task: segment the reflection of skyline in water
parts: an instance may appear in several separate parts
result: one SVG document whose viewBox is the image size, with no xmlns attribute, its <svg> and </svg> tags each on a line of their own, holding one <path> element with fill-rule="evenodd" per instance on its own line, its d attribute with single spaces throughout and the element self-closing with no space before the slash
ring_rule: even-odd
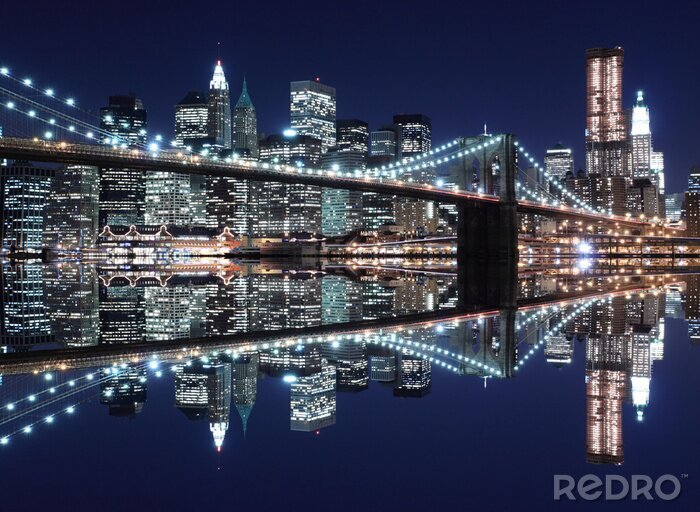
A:
<svg viewBox="0 0 700 512">
<path fill-rule="evenodd" d="M 640 278 L 635 289 L 601 297 L 584 297 L 566 305 L 560 301 L 520 310 L 461 316 L 434 321 L 396 326 L 347 334 L 314 335 L 229 345 L 186 347 L 158 355 L 157 351 L 148 356 L 93 356 L 84 362 L 84 370 L 72 360 L 62 372 L 58 360 L 53 367 L 35 366 L 35 376 L 21 365 L 14 376 L 11 367 L 3 366 L 1 437 L 8 443 L 27 428 L 35 429 L 97 395 L 111 416 L 137 418 L 147 405 L 149 378 L 173 378 L 172 402 L 190 421 L 207 420 L 215 448 L 222 449 L 231 422 L 240 420 L 245 433 L 255 411 L 259 378 L 280 379 L 288 384 L 290 430 L 313 432 L 335 425 L 342 403 L 337 394 L 365 392 L 375 387 L 389 387 L 396 398 L 420 398 L 448 391 L 433 388 L 433 371 L 488 379 L 515 379 L 528 369 L 528 362 L 539 356 L 555 367 L 567 368 L 574 359 L 575 345 L 585 344 L 586 446 L 588 463 L 624 463 L 622 410 L 632 406 L 641 421 L 650 403 L 653 366 L 663 358 L 664 316 L 678 318 L 687 315 L 692 339 L 697 283 L 692 276 L 684 276 L 659 291 L 639 291 L 649 285 Z M 241 287 L 222 288 L 204 279 L 195 286 L 192 277 L 168 280 L 167 286 L 100 286 L 98 299 L 112 290 L 127 291 L 137 302 L 125 302 L 120 293 L 106 299 L 107 310 L 99 308 L 100 343 L 132 345 L 134 336 L 147 343 L 205 335 L 216 325 L 218 336 L 237 331 L 243 322 L 276 324 L 280 328 L 323 324 L 324 318 L 343 323 L 363 318 L 366 289 L 373 293 L 378 280 L 353 280 L 341 275 L 290 276 L 249 275 L 240 281 L 279 306 L 294 311 L 286 324 L 276 312 L 231 291 Z M 378 302 L 397 305 L 409 312 L 440 298 L 451 300 L 449 285 L 419 279 L 381 287 Z M 27 336 L 65 337 L 58 329 L 70 332 L 69 340 L 83 339 L 74 332 L 94 332 L 94 323 L 78 323 L 68 310 L 74 305 L 83 305 L 86 294 L 75 293 L 51 319 L 56 331 L 46 330 L 46 322 L 30 321 Z M 321 295 L 304 299 L 319 305 L 304 311 L 296 307 L 295 297 L 317 290 Z M 529 280 L 520 290 L 539 290 L 553 285 L 550 281 Z M 132 329 L 120 340 L 116 326 Z M 17 318 L 16 306 L 10 302 L 10 313 L 4 318 Z M 133 315 L 133 304 L 143 305 L 143 314 Z M 525 302 L 540 293 L 519 293 Z M 206 304 L 205 316 L 191 313 Z M 135 318 L 142 331 L 134 330 L 130 318 Z M 226 305 L 239 314 L 226 316 Z M 342 308 L 355 300 L 359 307 Z"/>
</svg>

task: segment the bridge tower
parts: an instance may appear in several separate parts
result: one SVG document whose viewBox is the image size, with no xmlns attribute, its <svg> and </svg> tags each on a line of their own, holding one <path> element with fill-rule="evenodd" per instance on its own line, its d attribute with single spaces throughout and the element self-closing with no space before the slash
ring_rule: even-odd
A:
<svg viewBox="0 0 700 512">
<path fill-rule="evenodd" d="M 480 182 L 490 188 L 484 193 L 498 193 L 500 202 L 486 202 L 462 201 L 457 205 L 458 215 L 458 279 L 460 308 L 469 309 L 479 306 L 489 306 L 501 309 L 516 308 L 515 294 L 517 275 L 517 201 L 516 197 L 517 153 L 514 134 L 502 134 L 498 143 L 481 156 Z"/>
</svg>

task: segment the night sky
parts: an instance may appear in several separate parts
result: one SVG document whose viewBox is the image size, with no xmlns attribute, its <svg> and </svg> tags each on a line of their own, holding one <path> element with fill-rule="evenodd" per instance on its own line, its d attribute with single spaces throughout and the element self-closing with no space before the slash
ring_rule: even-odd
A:
<svg viewBox="0 0 700 512">
<path fill-rule="evenodd" d="M 190 90 L 206 90 L 217 55 L 217 42 L 221 42 L 221 56 L 235 102 L 245 72 L 258 115 L 259 129 L 266 133 L 280 132 L 289 124 L 289 81 L 316 78 L 337 88 L 339 118 L 355 117 L 369 121 L 371 130 L 389 121 L 396 112 L 421 112 L 432 117 L 434 143 L 481 132 L 485 121 L 490 132 L 512 132 L 541 158 L 546 148 L 559 141 L 575 150 L 576 167 L 584 167 L 585 89 L 585 48 L 618 45 L 625 47 L 624 94 L 626 107 L 632 106 L 637 88 L 644 90 L 650 108 L 655 149 L 665 152 L 668 192 L 684 190 L 690 165 L 700 162 L 698 138 L 698 96 L 700 76 L 700 39 L 697 33 L 700 5 L 694 2 L 629 2 L 595 1 L 526 2 L 334 1 L 241 2 L 229 1 L 72 2 L 4 1 L 2 7 L 2 46 L 0 64 L 64 95 L 74 94 L 82 106 L 96 109 L 105 104 L 109 95 L 132 91 L 142 98 L 149 113 L 150 131 L 172 136 L 173 106 Z"/>
</svg>

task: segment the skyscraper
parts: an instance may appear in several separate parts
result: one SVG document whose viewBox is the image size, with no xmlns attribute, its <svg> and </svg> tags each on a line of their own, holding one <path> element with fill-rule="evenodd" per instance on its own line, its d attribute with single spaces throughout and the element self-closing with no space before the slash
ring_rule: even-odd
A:
<svg viewBox="0 0 700 512">
<path fill-rule="evenodd" d="M 192 194 L 190 179 L 190 175 L 179 173 L 159 171 L 148 171 L 145 175 L 145 207 L 144 222 L 148 225 L 185 226 L 190 224 L 192 217 L 190 206 Z"/>
<path fill-rule="evenodd" d="M 52 197 L 47 210 L 47 231 L 51 239 L 50 247 L 72 250 L 94 248 L 97 239 L 98 229 L 99 195 L 99 169 L 93 166 L 69 165 L 64 168 L 57 170 L 52 193 Z"/>
<path fill-rule="evenodd" d="M 39 252 L 45 244 L 45 222 L 47 203 L 51 190 L 51 186 L 54 175 L 54 169 L 36 167 L 26 162 L 16 162 L 8 166 L 0 166 L 0 211 L 2 215 L 2 247 L 3 251 Z"/>
<path fill-rule="evenodd" d="M 552 148 L 548 149 L 544 160 L 545 166 L 545 170 L 548 174 L 551 177 L 558 180 L 565 178 L 568 172 L 574 172 L 574 162 L 571 149 L 562 147 L 564 146 L 559 143 Z"/>
<path fill-rule="evenodd" d="M 394 396 L 405 397 L 422 397 L 430 393 L 432 380 L 431 377 L 431 362 L 425 359 L 407 354 L 402 353 L 398 355 L 398 369 L 397 384 L 393 391 Z"/>
<path fill-rule="evenodd" d="M 124 367 L 116 366 L 100 370 L 100 403 L 108 406 L 109 415 L 120 417 L 133 417 L 142 411 L 147 398 L 147 388 L 146 371 L 145 367 L 128 364 Z"/>
<path fill-rule="evenodd" d="M 339 189 L 322 188 L 322 233 L 327 236 L 338 236 L 345 235 L 362 227 L 362 192 Z M 364 172 L 366 159 L 363 152 L 354 150 L 341 151 L 337 145 L 322 156 L 322 167 L 329 170 L 346 173 L 358 170 Z"/>
<path fill-rule="evenodd" d="M 432 139 L 431 135 L 432 127 L 431 118 L 422 114 L 401 114 L 393 116 L 393 122 L 400 130 L 400 137 L 401 157 L 411 156 L 429 151 L 431 149 Z"/>
<path fill-rule="evenodd" d="M 290 103 L 291 127 L 300 135 L 308 135 L 320 140 L 322 152 L 326 151 L 331 147 L 336 145 L 336 88 L 321 83 L 317 79 L 313 81 L 295 81 L 290 83 Z"/>
<path fill-rule="evenodd" d="M 383 127 L 378 130 L 370 132 L 370 153 L 372 157 L 387 157 L 392 161 L 397 158 L 400 158 L 400 133 L 396 133 L 400 130 L 392 125 L 387 127 Z"/>
<path fill-rule="evenodd" d="M 191 146 L 194 150 L 198 150 L 208 138 L 209 133 L 208 128 L 208 98 L 206 92 L 190 91 L 175 107 L 175 141 L 178 147 L 184 147 Z"/>
<path fill-rule="evenodd" d="M 631 173 L 633 178 L 650 178 L 652 142 L 651 138 L 649 108 L 645 105 L 642 91 L 638 91 L 636 103 L 632 110 L 631 127 L 630 135 L 631 137 Z"/>
<path fill-rule="evenodd" d="M 291 430 L 308 432 L 317 430 L 335 424 L 336 414 L 336 367 L 329 364 L 324 360 L 320 371 L 308 376 L 298 377 L 296 381 L 291 384 L 290 416 Z"/>
<path fill-rule="evenodd" d="M 210 85 L 208 101 L 208 135 L 219 148 L 226 149 L 231 149 L 232 145 L 232 125 L 229 86 L 226 80 L 220 59 L 218 59 Z"/>
<path fill-rule="evenodd" d="M 686 222 L 687 226 L 686 233 L 687 236 L 696 237 L 700 236 L 700 167 L 692 167 L 688 181 L 688 190 L 685 195 L 686 213 Z"/>
<path fill-rule="evenodd" d="M 605 176 L 628 176 L 629 172 L 626 163 L 628 138 L 627 138 L 625 117 L 622 105 L 622 78 L 624 50 L 620 47 L 613 48 L 594 48 L 586 51 L 587 83 L 586 167 L 588 174 L 596 173 Z"/>
<path fill-rule="evenodd" d="M 248 92 L 246 79 L 244 78 L 241 94 L 234 108 L 233 121 L 233 147 L 236 152 L 242 155 L 250 156 L 254 158 L 258 158 L 258 144 L 257 121 L 256 111 Z"/>
<path fill-rule="evenodd" d="M 369 139 L 368 124 L 364 121 L 356 119 L 339 119 L 336 123 L 336 133 L 337 137 L 336 146 L 339 151 L 353 151 L 362 153 L 366 159 L 369 153 Z"/>
<path fill-rule="evenodd" d="M 257 353 L 250 353 L 246 354 L 242 354 L 233 361 L 233 398 L 234 404 L 241 418 L 244 436 L 245 435 L 249 418 L 257 397 L 257 378 L 259 363 L 259 358 Z"/>
<path fill-rule="evenodd" d="M 120 168 L 100 168 L 99 226 L 110 225 L 124 226 L 143 224 L 145 203 L 145 180 L 143 171 Z M 132 147 L 146 145 L 147 113 L 141 100 L 132 95 L 110 96 L 109 105 L 100 109 L 102 137 L 100 141 L 104 144 Z"/>
</svg>

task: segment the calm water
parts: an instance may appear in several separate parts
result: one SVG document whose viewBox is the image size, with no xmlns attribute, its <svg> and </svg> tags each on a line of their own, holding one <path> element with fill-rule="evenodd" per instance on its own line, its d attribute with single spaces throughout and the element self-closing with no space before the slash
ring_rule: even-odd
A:
<svg viewBox="0 0 700 512">
<path fill-rule="evenodd" d="M 468 310 L 457 309 L 457 280 L 450 266 L 404 271 L 376 263 L 291 268 L 212 261 L 157 266 L 125 264 L 4 265 L 0 370 L 0 477 L 5 483 L 1 510 L 201 510 L 211 507 L 235 510 L 499 510 L 673 508 L 689 511 L 700 499 L 695 480 L 699 475 L 700 416 L 694 391 L 700 387 L 700 277 L 680 275 L 618 278 L 532 274 L 513 283 L 518 306 L 495 308 L 470 303 Z M 675 502 L 553 502 L 553 474 L 589 474 L 679 476 L 683 491 Z"/>
</svg>

